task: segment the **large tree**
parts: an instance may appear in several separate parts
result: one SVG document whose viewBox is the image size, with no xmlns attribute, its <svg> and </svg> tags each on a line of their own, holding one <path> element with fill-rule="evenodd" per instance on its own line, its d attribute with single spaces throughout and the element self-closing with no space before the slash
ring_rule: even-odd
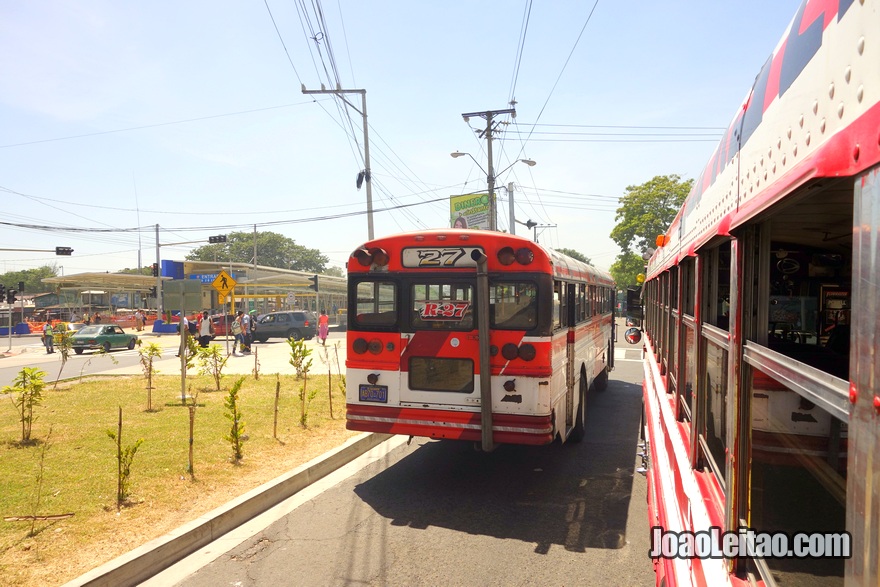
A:
<svg viewBox="0 0 880 587">
<path fill-rule="evenodd" d="M 568 248 L 557 248 L 556 251 L 560 253 L 573 258 L 590 265 L 592 264 L 591 260 L 587 257 L 578 251 Z"/>
<path fill-rule="evenodd" d="M 622 289 L 628 286 L 638 284 L 637 275 L 644 272 L 645 261 L 637 254 L 630 252 L 622 252 L 616 259 L 609 269 L 609 271 L 617 284 L 618 288 Z"/>
<path fill-rule="evenodd" d="M 256 232 L 256 244 L 257 264 L 272 267 L 318 273 L 322 273 L 329 259 L 316 249 L 310 249 L 296 244 L 294 240 L 274 232 Z M 254 245 L 255 235 L 251 232 L 232 232 L 227 234 L 227 242 L 205 245 L 194 250 L 186 256 L 186 260 L 254 263 Z"/>
<path fill-rule="evenodd" d="M 635 252 L 640 256 L 653 247 L 657 236 L 665 233 L 691 188 L 693 179 L 682 181 L 679 175 L 673 174 L 664 176 L 656 176 L 644 184 L 628 187 L 614 218 L 617 223 L 610 236 L 620 247 L 624 253 Z"/>
<path fill-rule="evenodd" d="M 45 293 L 54 291 L 54 286 L 42 283 L 42 278 L 55 277 L 58 273 L 57 266 L 53 265 L 45 265 L 38 268 L 8 272 L 4 274 L 0 274 L 0 281 L 7 289 L 18 290 L 19 283 L 23 281 L 24 287 L 24 291 L 18 293 L 33 294 Z"/>
</svg>

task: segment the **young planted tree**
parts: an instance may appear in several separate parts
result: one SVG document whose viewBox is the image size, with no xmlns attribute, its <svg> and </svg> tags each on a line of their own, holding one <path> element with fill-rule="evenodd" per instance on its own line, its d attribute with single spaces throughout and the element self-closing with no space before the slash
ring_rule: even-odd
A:
<svg viewBox="0 0 880 587">
<path fill-rule="evenodd" d="M 273 432 L 273 438 L 277 440 L 277 428 L 279 408 L 280 394 L 281 383 L 280 382 L 280 374 L 276 373 L 276 383 L 274 405 Z"/>
<path fill-rule="evenodd" d="M 212 344 L 205 348 L 198 347 L 197 352 L 198 360 L 200 367 L 200 373 L 211 376 L 215 382 L 215 390 L 220 391 L 221 380 L 223 375 L 222 371 L 230 357 L 224 354 L 220 346 L 216 344 Z"/>
<path fill-rule="evenodd" d="M 159 372 L 153 367 L 154 360 L 160 358 L 163 349 L 156 343 L 149 343 L 142 346 L 138 351 L 144 374 L 146 378 L 148 395 L 147 400 L 147 411 L 152 411 L 152 391 L 154 388 L 152 384 L 153 376 Z"/>
<path fill-rule="evenodd" d="M 193 450 L 194 444 L 194 425 L 197 405 L 197 394 L 190 393 L 191 402 L 188 404 L 189 420 L 189 432 L 188 453 L 189 461 L 187 471 L 191 474 L 191 479 L 195 480 L 194 463 L 194 454 Z"/>
<path fill-rule="evenodd" d="M 68 329 L 60 332 L 55 347 L 61 355 L 61 364 L 59 368 L 59 372 L 53 386 L 53 390 L 56 389 L 65 365 L 69 358 L 72 347 L 72 342 L 71 333 Z"/>
<path fill-rule="evenodd" d="M 239 392 L 245 378 L 241 376 L 233 385 L 224 403 L 228 411 L 224 416 L 231 421 L 230 433 L 224 438 L 231 443 L 233 455 L 233 462 L 238 463 L 243 457 L 243 444 L 246 439 L 244 432 L 244 423 L 242 419 L 242 413 L 239 406 Z"/>
<path fill-rule="evenodd" d="M 289 362 L 294 368 L 296 372 L 297 378 L 302 378 L 307 371 L 311 368 L 312 361 L 309 357 L 312 352 L 306 345 L 304 340 L 295 340 L 291 338 L 286 340 L 291 349 Z"/>
<path fill-rule="evenodd" d="M 117 432 L 111 429 L 107 431 L 107 435 L 115 441 L 117 450 L 117 509 L 120 509 L 128 500 L 130 493 L 131 471 L 131 467 L 134 457 L 143 441 L 143 439 L 139 439 L 133 444 L 123 448 L 122 441 L 122 430 L 123 426 L 122 409 L 120 405 L 118 412 L 118 421 Z"/>
<path fill-rule="evenodd" d="M 44 378 L 46 373 L 36 367 L 24 367 L 15 378 L 11 386 L 4 386 L 2 392 L 18 394 L 12 401 L 18 413 L 21 425 L 21 444 L 31 444 L 32 427 L 35 420 L 34 408 L 42 403 L 42 392 L 45 386 Z"/>
<path fill-rule="evenodd" d="M 300 424 L 302 428 L 307 428 L 308 412 L 308 406 L 317 394 L 319 390 L 307 391 L 308 375 L 312 362 L 310 358 L 302 367 L 302 375 L 303 383 L 300 392 L 301 411 Z"/>
</svg>

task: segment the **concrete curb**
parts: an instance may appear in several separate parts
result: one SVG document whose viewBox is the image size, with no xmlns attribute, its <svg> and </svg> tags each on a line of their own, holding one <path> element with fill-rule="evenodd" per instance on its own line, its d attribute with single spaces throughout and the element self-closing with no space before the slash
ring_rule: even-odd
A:
<svg viewBox="0 0 880 587">
<path fill-rule="evenodd" d="M 179 528 L 107 563 L 67 583 L 62 587 L 100 586 L 113 587 L 134 586 L 153 576 L 247 521 L 280 503 L 315 482 L 390 438 L 387 434 L 365 433 L 351 439 L 341 446 L 255 489 Z"/>
</svg>

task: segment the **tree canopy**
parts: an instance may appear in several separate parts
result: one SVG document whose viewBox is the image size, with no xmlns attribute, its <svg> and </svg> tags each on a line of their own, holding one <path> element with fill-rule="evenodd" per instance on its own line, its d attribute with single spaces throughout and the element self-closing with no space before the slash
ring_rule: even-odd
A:
<svg viewBox="0 0 880 587">
<path fill-rule="evenodd" d="M 619 289 L 627 286 L 638 284 L 637 275 L 644 271 L 645 261 L 638 255 L 631 252 L 622 252 L 616 259 L 609 269 L 609 270 Z"/>
<path fill-rule="evenodd" d="M 55 277 L 58 273 L 57 266 L 53 265 L 45 265 L 38 268 L 8 272 L 4 274 L 0 274 L 0 282 L 8 289 L 18 290 L 19 281 L 24 283 L 24 291 L 18 293 L 33 294 L 45 293 L 54 291 L 54 287 L 47 284 L 42 283 L 42 278 Z"/>
<path fill-rule="evenodd" d="M 635 252 L 640 256 L 653 247 L 657 236 L 665 233 L 683 203 L 693 184 L 693 179 L 682 181 L 679 175 L 672 174 L 663 176 L 656 176 L 644 184 L 628 187 L 614 218 L 617 223 L 610 236 L 621 248 L 624 253 Z"/>
<path fill-rule="evenodd" d="M 556 251 L 560 253 L 578 260 L 585 263 L 592 265 L 592 263 L 590 259 L 581 253 L 573 249 L 567 248 L 557 248 Z"/>
<path fill-rule="evenodd" d="M 301 271 L 320 273 L 324 272 L 329 259 L 316 249 L 311 249 L 296 244 L 294 240 L 277 233 L 265 231 L 256 233 L 256 244 L 257 264 L 272 267 Z M 253 263 L 255 234 L 251 232 L 232 232 L 227 234 L 227 242 L 206 245 L 196 248 L 185 257 L 188 261 L 217 261 L 224 262 Z"/>
</svg>

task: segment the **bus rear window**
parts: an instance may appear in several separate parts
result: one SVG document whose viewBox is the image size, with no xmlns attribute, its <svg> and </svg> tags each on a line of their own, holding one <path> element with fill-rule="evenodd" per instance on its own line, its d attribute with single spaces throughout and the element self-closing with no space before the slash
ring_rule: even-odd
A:
<svg viewBox="0 0 880 587">
<path fill-rule="evenodd" d="M 392 326 L 397 323 L 397 285 L 392 282 L 383 282 L 365 281 L 357 284 L 355 305 L 356 309 L 354 322 L 361 327 Z"/>
<path fill-rule="evenodd" d="M 501 329 L 531 330 L 537 326 L 538 318 L 537 285 L 532 282 L 511 282 L 495 281 L 490 285 L 491 327 Z"/>
<path fill-rule="evenodd" d="M 473 290 L 471 284 L 451 283 L 417 283 L 412 285 L 412 321 L 415 328 L 459 330 L 473 330 L 475 326 L 474 321 Z"/>
</svg>

